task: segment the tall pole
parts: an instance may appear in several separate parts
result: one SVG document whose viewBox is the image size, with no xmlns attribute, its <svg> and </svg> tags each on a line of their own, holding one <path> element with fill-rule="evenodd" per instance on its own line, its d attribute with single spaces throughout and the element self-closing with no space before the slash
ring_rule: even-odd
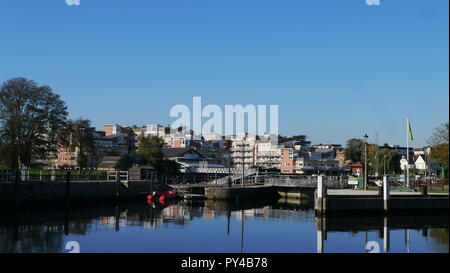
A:
<svg viewBox="0 0 450 273">
<path fill-rule="evenodd" d="M 241 211 L 241 218 L 242 216 L 241 223 L 241 252 L 243 252 L 244 246 L 244 217 L 245 219 L 244 215 L 244 211 L 242 209 Z"/>
<path fill-rule="evenodd" d="M 408 189 L 410 187 L 409 174 L 409 137 L 408 133 L 409 123 L 409 117 L 407 117 L 407 124 L 406 128 L 407 132 L 406 131 L 407 148 L 407 152 L 406 150 L 407 156 L 406 174 L 406 184 Z"/>
<path fill-rule="evenodd" d="M 379 151 L 378 146 L 379 146 L 378 143 L 378 134 L 377 132 L 375 136 L 376 148 L 376 169 L 375 173 L 377 173 L 374 175 L 379 176 L 379 156 L 378 149 Z"/>
<path fill-rule="evenodd" d="M 367 160 L 367 137 L 368 139 L 367 133 L 364 137 L 365 147 L 365 160 L 364 177 L 364 190 L 367 190 L 368 182 L 367 165 L 368 167 Z"/>
<path fill-rule="evenodd" d="M 244 183 L 245 169 L 245 143 L 244 145 L 245 141 L 245 137 L 244 140 L 242 142 L 242 182 L 241 186 L 244 187 Z"/>
</svg>

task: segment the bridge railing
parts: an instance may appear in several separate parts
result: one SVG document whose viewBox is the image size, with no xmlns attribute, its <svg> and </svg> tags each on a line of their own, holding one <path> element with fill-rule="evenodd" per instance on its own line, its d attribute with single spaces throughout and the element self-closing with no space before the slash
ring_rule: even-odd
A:
<svg viewBox="0 0 450 273">
<path fill-rule="evenodd" d="M 72 182 L 73 181 L 77 181 L 81 182 L 86 181 L 103 181 L 107 180 L 107 176 L 106 172 L 100 171 L 87 171 L 83 172 L 71 170 L 42 170 L 28 169 L 24 169 L 19 171 L 19 178 L 21 182 L 28 182 L 51 181 L 62 182 L 66 181 L 67 172 L 70 172 Z M 0 183 L 14 182 L 14 178 L 15 176 L 12 170 L 0 170 Z"/>
<path fill-rule="evenodd" d="M 302 187 L 317 187 L 317 176 L 287 176 L 279 175 L 281 176 L 266 177 L 265 182 L 266 185 L 283 186 Z M 342 188 L 346 185 L 344 181 L 338 177 L 328 176 L 323 176 L 323 184 L 329 188 Z"/>
</svg>

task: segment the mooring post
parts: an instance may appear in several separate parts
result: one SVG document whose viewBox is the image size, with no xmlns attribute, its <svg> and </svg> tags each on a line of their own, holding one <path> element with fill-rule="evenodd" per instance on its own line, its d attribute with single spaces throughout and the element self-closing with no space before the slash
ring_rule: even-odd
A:
<svg viewBox="0 0 450 273">
<path fill-rule="evenodd" d="M 51 172 L 51 181 L 55 181 L 56 176 L 54 175 L 56 175 L 55 170 L 56 169 L 52 169 Z"/>
<path fill-rule="evenodd" d="M 120 229 L 120 213 L 119 204 L 117 201 L 115 208 L 115 231 L 119 231 Z"/>
<path fill-rule="evenodd" d="M 64 232 L 66 236 L 69 235 L 69 208 L 66 204 L 65 210 L 64 223 Z"/>
<path fill-rule="evenodd" d="M 423 196 L 427 196 L 428 194 L 428 187 L 425 185 L 424 184 L 421 188 L 421 195 Z"/>
<path fill-rule="evenodd" d="M 22 168 L 21 171 L 21 181 L 26 181 L 26 169 Z"/>
<path fill-rule="evenodd" d="M 120 189 L 119 185 L 120 181 L 120 174 L 118 170 L 116 173 L 116 201 L 120 200 L 119 199 L 120 193 Z"/>
<path fill-rule="evenodd" d="M 326 210 L 325 205 L 326 192 L 326 188 L 323 184 L 323 176 L 318 176 L 317 179 L 317 197 L 315 201 L 316 205 L 315 204 L 316 210 L 317 212 L 321 214 Z"/>
<path fill-rule="evenodd" d="M 324 218 L 321 216 L 315 218 L 316 224 L 316 228 L 317 234 L 316 238 L 317 242 L 317 253 L 323 253 L 324 249 Z"/>
<path fill-rule="evenodd" d="M 20 180 L 20 172 L 18 170 L 14 170 L 14 189 L 15 203 L 16 205 L 20 204 L 19 184 Z"/>
<path fill-rule="evenodd" d="M 66 174 L 66 193 L 65 195 L 66 199 L 66 203 L 70 202 L 70 186 L 71 174 L 69 170 Z"/>
<path fill-rule="evenodd" d="M 384 252 L 386 252 L 386 253 L 390 251 L 390 232 L 388 222 L 388 217 L 386 216 L 384 217 L 383 232 L 383 236 Z"/>
<path fill-rule="evenodd" d="M 387 212 L 389 211 L 389 205 L 390 191 L 390 187 L 387 176 L 384 176 L 383 179 L 383 203 L 384 211 Z"/>
</svg>

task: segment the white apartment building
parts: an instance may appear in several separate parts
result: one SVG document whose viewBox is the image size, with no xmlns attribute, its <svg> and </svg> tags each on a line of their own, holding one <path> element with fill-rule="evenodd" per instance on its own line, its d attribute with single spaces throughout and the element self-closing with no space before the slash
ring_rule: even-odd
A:
<svg viewBox="0 0 450 273">
<path fill-rule="evenodd" d="M 269 169 L 274 168 L 280 169 L 282 152 L 281 154 L 281 150 L 285 147 L 281 145 L 276 145 L 268 140 L 263 141 L 256 141 L 255 146 L 256 162 L 256 166 Z"/>
<path fill-rule="evenodd" d="M 236 136 L 232 137 L 232 142 L 231 153 L 233 161 L 235 167 L 240 168 L 244 165 L 244 168 L 253 168 L 256 164 L 256 155 L 255 150 L 256 136 L 246 136 L 240 135 L 242 136 Z"/>
<path fill-rule="evenodd" d="M 144 135 L 147 136 L 153 136 L 164 137 L 165 135 L 166 127 L 163 126 L 158 124 L 148 124 L 150 125 L 146 125 L 145 128 Z"/>
</svg>

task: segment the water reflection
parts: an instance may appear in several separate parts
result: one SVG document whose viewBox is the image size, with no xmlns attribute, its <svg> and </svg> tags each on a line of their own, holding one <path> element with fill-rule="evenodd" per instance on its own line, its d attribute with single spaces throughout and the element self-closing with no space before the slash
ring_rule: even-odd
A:
<svg viewBox="0 0 450 273">
<path fill-rule="evenodd" d="M 369 252 L 368 243 L 375 242 L 380 245 L 380 252 L 448 252 L 449 239 L 448 215 L 399 215 L 387 217 L 373 216 L 342 216 L 316 217 L 312 208 L 313 204 L 311 200 L 301 200 L 281 199 L 279 200 L 260 200 L 252 202 L 216 202 L 212 201 L 176 202 L 150 205 L 140 201 L 111 205 L 98 205 L 94 207 L 81 207 L 0 211 L 0 252 L 66 252 L 65 243 L 70 240 L 80 240 L 82 252 L 318 252 Z"/>
</svg>

